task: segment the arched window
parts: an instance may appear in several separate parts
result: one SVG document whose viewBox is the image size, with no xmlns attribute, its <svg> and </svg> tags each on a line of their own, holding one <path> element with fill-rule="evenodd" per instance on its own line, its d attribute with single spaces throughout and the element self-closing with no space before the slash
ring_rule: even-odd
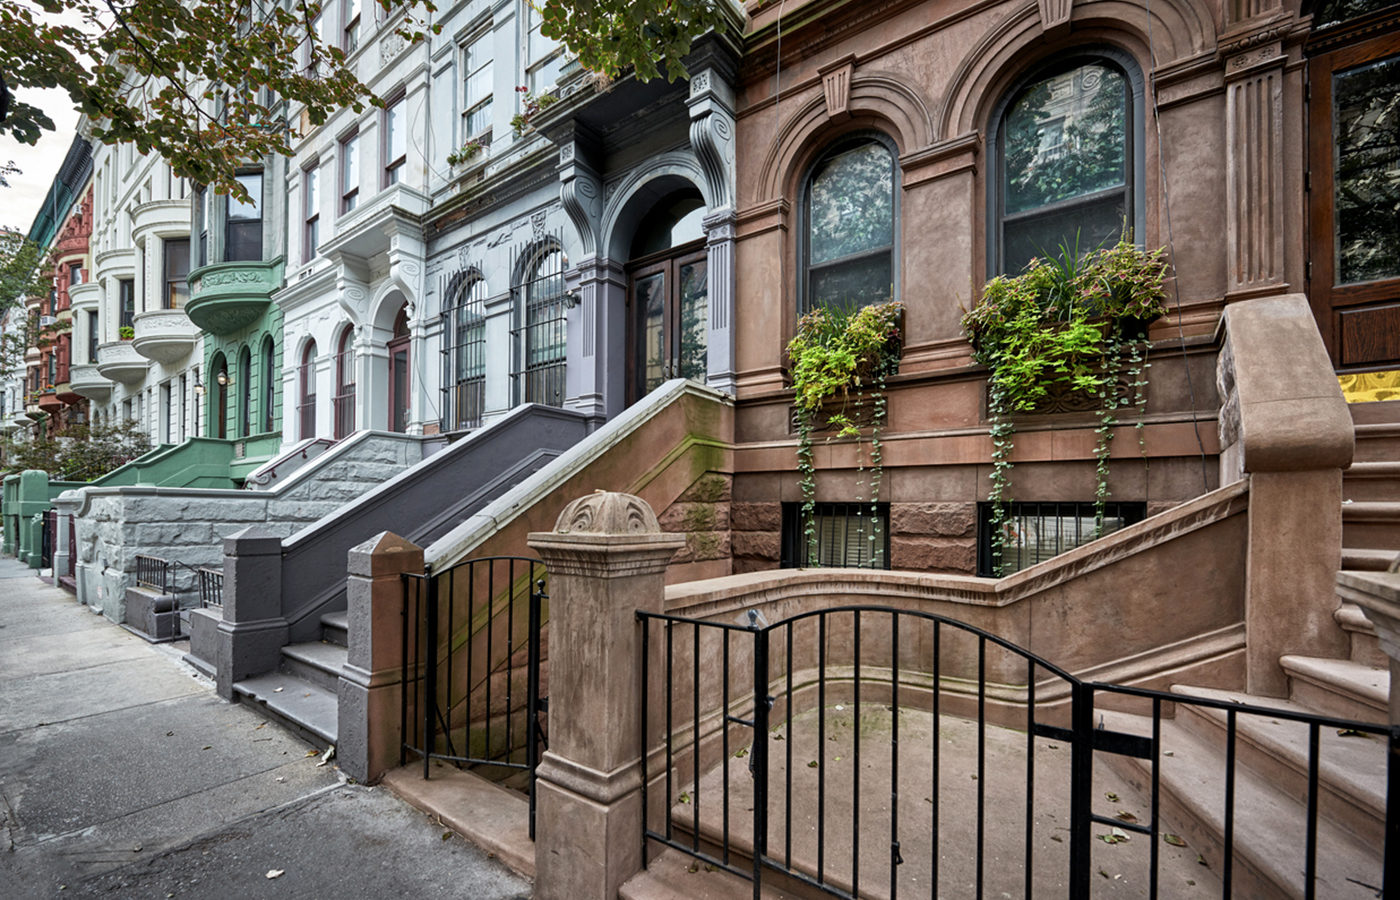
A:
<svg viewBox="0 0 1400 900">
<path fill-rule="evenodd" d="M 485 350 L 485 326 L 484 309 L 488 286 L 476 269 L 470 269 L 456 277 L 450 285 L 442 315 L 441 330 L 443 337 L 443 431 L 452 431 L 480 426 L 484 401 Z"/>
<path fill-rule="evenodd" d="M 565 390 L 567 321 L 565 302 L 564 271 L 568 261 L 558 242 L 551 241 L 533 248 L 520 268 L 523 281 L 517 294 L 525 304 L 518 317 L 522 339 L 518 347 L 523 366 L 517 373 L 517 391 L 520 402 L 533 402 L 557 406 L 562 405 Z"/>
<path fill-rule="evenodd" d="M 209 414 L 211 419 L 210 430 L 213 437 L 222 439 L 227 438 L 228 392 L 229 379 L 226 360 L 222 353 L 216 353 L 211 362 L 210 371 L 214 373 L 213 389 L 211 393 Z"/>
<path fill-rule="evenodd" d="M 1080 253 L 1117 242 L 1126 225 L 1138 232 L 1143 220 L 1141 205 L 1141 79 L 1131 61 L 1118 51 L 1098 50 L 1060 58 L 1031 72 L 1004 97 L 993 119 L 994 180 L 989 212 L 988 274 L 1019 272 L 1031 258 L 1059 254 L 1062 245 Z"/>
<path fill-rule="evenodd" d="M 389 394 L 390 404 L 389 427 L 392 432 L 403 433 L 407 432 L 411 410 L 411 377 L 410 372 L 411 338 L 406 302 L 400 309 L 394 322 L 393 335 L 387 346 L 389 361 Z"/>
<path fill-rule="evenodd" d="M 350 435 L 355 429 L 355 384 L 353 337 L 354 332 L 353 327 L 347 326 L 342 333 L 337 347 L 336 364 L 336 389 L 334 399 L 334 437 L 338 440 Z"/>
<path fill-rule="evenodd" d="M 245 437 L 251 433 L 251 427 L 253 419 L 252 413 L 251 364 L 251 353 L 249 347 L 245 346 L 240 351 L 238 363 L 239 405 L 239 425 L 238 436 Z"/>
<path fill-rule="evenodd" d="M 807 175 L 803 190 L 803 220 L 801 305 L 804 311 L 820 306 L 862 306 L 889 300 L 897 296 L 897 268 L 894 254 L 898 209 L 896 152 L 887 137 L 877 133 L 859 133 L 836 142 L 822 153 Z"/>
<path fill-rule="evenodd" d="M 263 386 L 261 431 L 270 432 L 274 430 L 276 388 L 278 377 L 275 359 L 273 339 L 270 335 L 265 337 L 262 349 L 262 374 Z"/>
<path fill-rule="evenodd" d="M 316 397 L 315 370 L 317 351 L 315 341 L 309 341 L 304 349 L 298 372 L 299 396 L 298 404 L 299 436 L 302 439 L 314 438 L 316 431 Z"/>
</svg>

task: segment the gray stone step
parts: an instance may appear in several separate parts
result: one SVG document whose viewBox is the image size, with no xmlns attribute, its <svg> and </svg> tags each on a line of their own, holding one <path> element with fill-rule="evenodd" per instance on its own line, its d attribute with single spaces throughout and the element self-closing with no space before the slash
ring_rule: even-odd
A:
<svg viewBox="0 0 1400 900">
<path fill-rule="evenodd" d="M 1343 473 L 1343 498 L 1359 502 L 1390 501 L 1400 501 L 1400 461 L 1379 461 L 1375 462 L 1355 462 Z"/>
<path fill-rule="evenodd" d="M 1400 460 L 1400 425 L 1392 422 L 1377 422 L 1355 424 L 1356 449 L 1353 462 L 1383 462 Z"/>
<path fill-rule="evenodd" d="M 1343 530 L 1343 546 L 1353 548 L 1365 548 L 1395 551 L 1400 548 L 1400 502 L 1377 501 L 1373 502 L 1344 502 L 1342 510 Z"/>
<path fill-rule="evenodd" d="M 1247 767 L 1236 765 L 1234 788 L 1232 895 L 1237 898 L 1302 898 L 1305 894 L 1306 806 L 1298 803 Z M 1161 732 L 1160 784 L 1160 814 L 1165 832 L 1177 834 L 1199 852 L 1212 873 L 1224 875 L 1225 759 L 1223 752 L 1175 720 L 1163 720 Z M 1347 900 L 1373 900 L 1376 891 L 1366 885 L 1381 885 L 1382 860 L 1380 850 L 1369 848 L 1329 819 L 1318 817 L 1317 896 Z M 1145 798 L 1151 795 L 1150 762 L 1102 752 L 1100 756 Z M 1099 712 L 1107 729 L 1150 737 L 1150 718 L 1105 711 Z"/>
<path fill-rule="evenodd" d="M 1352 571 L 1387 571 L 1390 566 L 1400 554 L 1400 550 L 1357 548 L 1344 547 L 1342 551 L 1342 569 Z"/>
<path fill-rule="evenodd" d="M 309 642 L 297 644 L 288 644 L 282 648 L 281 671 L 309 682 L 331 693 L 335 693 L 338 688 L 340 673 L 347 660 L 347 650 L 344 646 L 323 642 Z"/>
<path fill-rule="evenodd" d="M 327 613 L 322 615 L 320 620 L 322 625 L 323 641 L 343 647 L 348 647 L 348 611 L 342 611 Z"/>
<path fill-rule="evenodd" d="M 1379 668 L 1388 668 L 1389 662 L 1385 653 L 1381 650 L 1373 624 L 1356 604 L 1343 602 L 1333 614 L 1334 619 L 1347 634 L 1350 644 L 1349 658 L 1353 661 L 1367 666 Z"/>
<path fill-rule="evenodd" d="M 1347 830 L 1365 845 L 1384 847 L 1387 742 L 1379 736 L 1339 734 L 1335 728 L 1319 728 L 1319 804 L 1322 814 Z M 1309 727 L 1303 723 L 1245 713 L 1236 715 L 1236 760 L 1301 805 L 1308 801 Z M 1223 757 L 1227 736 L 1227 712 L 1183 702 L 1175 706 L 1176 721 L 1216 748 Z M 1172 693 L 1304 713 L 1307 709 L 1290 701 L 1198 687 L 1173 686 Z"/>
<path fill-rule="evenodd" d="M 1280 656 L 1280 663 L 1290 678 L 1290 699 L 1322 714 L 1379 724 L 1388 722 L 1389 670 L 1368 666 L 1354 661 L 1292 655 Z"/>
<path fill-rule="evenodd" d="M 332 745 L 336 743 L 338 730 L 338 703 L 336 694 L 285 673 L 270 673 L 234 683 L 234 693 L 240 700 L 261 706 L 271 717 L 315 743 Z"/>
</svg>

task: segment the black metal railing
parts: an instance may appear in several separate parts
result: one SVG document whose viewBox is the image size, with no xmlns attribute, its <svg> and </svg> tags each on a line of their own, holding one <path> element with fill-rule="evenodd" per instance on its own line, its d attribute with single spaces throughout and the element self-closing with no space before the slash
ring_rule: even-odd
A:
<svg viewBox="0 0 1400 900">
<path fill-rule="evenodd" d="M 534 836 L 535 768 L 546 739 L 541 718 L 548 701 L 541 695 L 540 672 L 547 576 L 543 562 L 533 558 L 485 557 L 465 561 L 440 573 L 405 577 L 402 650 L 406 674 L 401 686 L 401 765 L 412 755 L 423 760 L 425 778 L 429 777 L 431 761 L 435 759 L 459 765 L 489 766 L 528 772 L 530 835 Z"/>
<path fill-rule="evenodd" d="M 224 574 L 222 570 L 208 567 L 202 567 L 196 571 L 200 598 L 201 608 L 208 608 L 223 609 L 222 595 Z"/>
<path fill-rule="evenodd" d="M 644 843 L 656 842 L 752 881 L 756 899 L 765 880 L 779 888 L 814 889 L 835 897 L 1048 896 L 1088 897 L 1097 877 L 1096 848 L 1137 837 L 1149 846 L 1131 859 L 1142 870 L 1126 871 L 1126 853 L 1112 865 L 1153 899 L 1162 891 L 1163 851 L 1182 844 L 1163 817 L 1162 761 L 1184 746 L 1162 740 L 1164 715 L 1210 714 L 1221 718 L 1224 766 L 1195 789 L 1222 793 L 1223 838 L 1218 846 L 1192 847 L 1189 876 L 1205 885 L 1218 876 L 1222 895 L 1230 898 L 1238 882 L 1237 825 L 1248 814 L 1266 828 L 1283 828 L 1281 812 L 1247 809 L 1238 780 L 1242 722 L 1295 724 L 1308 750 L 1291 790 L 1299 802 L 1297 858 L 1303 897 L 1326 896 L 1344 879 L 1375 888 L 1377 897 L 1400 895 L 1400 728 L 1214 699 L 1085 681 L 997 635 L 943 616 L 884 607 L 839 607 L 803 613 L 771 626 L 751 611 L 747 625 L 639 612 L 642 628 L 642 696 Z M 1319 873 L 1319 802 L 1322 765 L 1354 766 L 1363 736 L 1377 737 L 1369 770 L 1349 775 L 1386 783 L 1384 821 L 1360 844 L 1381 847 L 1375 870 Z M 1095 789 L 1096 762 L 1131 771 L 1123 782 L 1141 786 L 1141 808 L 1130 814 L 1116 793 Z"/>
<path fill-rule="evenodd" d="M 150 555 L 136 554 L 135 559 L 136 572 L 135 579 L 138 586 L 158 591 L 163 594 L 169 593 L 172 562 Z"/>
</svg>

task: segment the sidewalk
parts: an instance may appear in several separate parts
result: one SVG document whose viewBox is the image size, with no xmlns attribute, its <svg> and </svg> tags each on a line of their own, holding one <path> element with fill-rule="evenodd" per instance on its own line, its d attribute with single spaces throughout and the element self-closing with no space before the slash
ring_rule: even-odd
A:
<svg viewBox="0 0 1400 900">
<path fill-rule="evenodd" d="M 320 751 L 243 707 L 218 700 L 210 683 L 178 659 L 184 644 L 152 646 L 96 615 L 10 558 L 0 558 L 0 898 L 95 896 L 131 898 L 330 897 L 357 898 L 418 895 L 486 900 L 529 897 L 529 883 L 383 789 L 349 784 L 333 765 L 318 766 Z"/>
</svg>

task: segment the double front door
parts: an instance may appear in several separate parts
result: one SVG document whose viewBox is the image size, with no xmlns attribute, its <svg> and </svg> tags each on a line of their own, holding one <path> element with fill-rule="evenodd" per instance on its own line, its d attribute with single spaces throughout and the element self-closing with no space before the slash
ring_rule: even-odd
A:
<svg viewBox="0 0 1400 900">
<path fill-rule="evenodd" d="M 628 403 L 634 402 L 670 378 L 682 377 L 704 382 L 707 370 L 708 293 L 707 253 L 702 243 L 685 248 L 658 259 L 642 260 L 629 268 Z"/>
</svg>

